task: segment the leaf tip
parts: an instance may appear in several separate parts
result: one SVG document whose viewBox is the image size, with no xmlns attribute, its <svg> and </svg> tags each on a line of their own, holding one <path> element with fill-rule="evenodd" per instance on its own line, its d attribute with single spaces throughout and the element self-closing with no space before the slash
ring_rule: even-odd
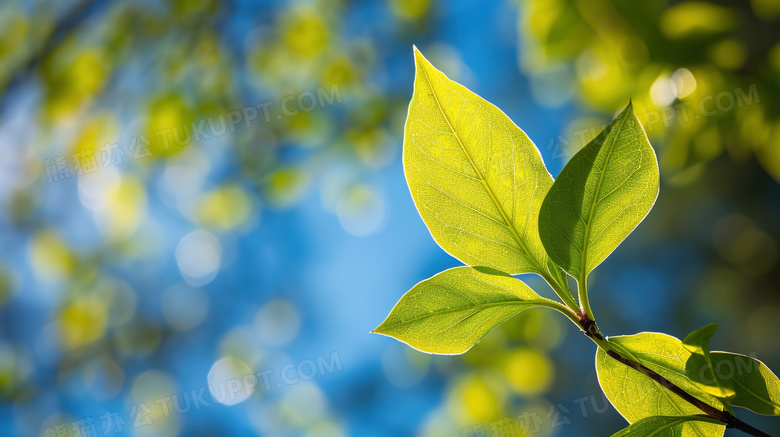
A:
<svg viewBox="0 0 780 437">
<path fill-rule="evenodd" d="M 421 52 L 417 47 L 416 45 L 413 45 L 413 49 L 415 61 L 416 65 L 419 67 L 425 64 L 430 64 Z"/>
<path fill-rule="evenodd" d="M 631 98 L 630 98 L 628 103 L 623 112 L 623 113 L 632 114 L 634 113 L 633 106 L 633 102 Z"/>
</svg>

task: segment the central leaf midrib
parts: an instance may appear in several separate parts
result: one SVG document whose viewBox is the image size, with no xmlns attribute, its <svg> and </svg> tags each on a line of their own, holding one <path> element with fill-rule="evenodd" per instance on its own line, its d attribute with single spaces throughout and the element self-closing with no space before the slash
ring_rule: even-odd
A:
<svg viewBox="0 0 780 437">
<path fill-rule="evenodd" d="M 709 346 L 706 346 L 703 350 L 703 356 L 706 363 L 709 367 L 712 372 L 712 376 L 714 377 L 716 388 L 719 389 L 721 394 L 723 394 L 726 387 L 723 386 L 721 381 L 716 377 L 712 359 L 709 349 Z M 702 385 L 713 387 L 710 385 L 702 382 Z M 717 398 L 721 398 L 723 396 L 716 396 Z M 705 388 L 704 391 L 708 391 Z M 709 340 L 706 341 L 709 342 Z"/>
<path fill-rule="evenodd" d="M 432 83 L 424 66 L 420 67 L 424 75 L 439 110 L 460 147 L 465 155 L 494 203 L 511 234 L 523 251 L 528 259 L 532 262 L 541 274 L 544 271 L 541 266 L 530 252 L 517 232 L 512 221 L 510 221 L 502 206 L 493 192 L 485 177 L 484 178 L 468 152 L 445 112 Z"/>
<path fill-rule="evenodd" d="M 509 306 L 518 306 L 527 305 L 532 306 L 541 303 L 534 301 L 501 301 L 497 302 L 494 302 L 467 306 L 453 307 L 441 310 L 437 310 L 406 320 L 401 321 L 397 323 L 385 326 L 385 328 L 391 329 L 403 325 L 416 322 L 427 318 L 475 309 L 479 312 L 485 309 L 500 306 L 508 307 Z"/>
<path fill-rule="evenodd" d="M 674 421 L 674 422 L 666 424 L 659 428 L 654 431 L 653 432 L 653 433 L 648 435 L 648 437 L 651 437 L 656 435 L 663 431 L 674 427 L 687 421 L 689 420 L 685 419 L 678 419 Z"/>
<path fill-rule="evenodd" d="M 670 404 L 681 414 L 683 413 L 681 407 L 675 402 L 674 402 L 670 396 L 670 390 L 661 384 L 656 381 L 651 379 L 651 381 L 657 385 L 661 390 L 661 392 Z M 612 344 L 618 346 L 631 359 L 641 364 L 643 362 L 639 359 L 626 347 L 617 342 L 613 341 Z M 696 424 L 691 424 L 697 433 L 703 437 L 705 437 L 701 430 L 700 430 Z M 629 369 L 633 370 L 639 375 L 643 377 L 648 377 L 637 370 L 629 367 Z M 662 368 L 664 367 L 654 363 Z M 674 371 L 670 371 L 671 374 Z"/>
<path fill-rule="evenodd" d="M 585 230 L 585 234 L 583 242 L 583 248 L 581 260 L 580 273 L 582 280 L 587 280 L 582 276 L 586 276 L 587 263 L 588 241 L 596 208 L 598 203 L 597 201 L 609 163 L 609 160 L 613 151 L 618 136 L 623 127 L 628 116 L 625 116 L 617 127 L 612 142 L 605 158 L 603 168 L 600 172 L 599 180 L 595 191 L 594 192 L 594 196 Z"/>
<path fill-rule="evenodd" d="M 673 400 L 666 388 L 658 382 L 651 379 L 652 382 L 660 388 L 660 392 L 666 400 L 678 413 L 683 414 L 681 407 L 675 402 Z M 628 367 L 629 372 L 633 371 L 642 378 L 648 377 L 635 369 Z M 696 432 L 704 437 L 700 430 L 694 425 L 693 426 Z M 628 355 L 635 361 L 640 362 L 629 353 Z"/>
<path fill-rule="evenodd" d="M 780 404 L 776 403 L 770 399 L 768 400 L 761 397 L 756 393 L 751 390 L 735 378 L 731 378 L 732 381 L 737 384 L 750 394 L 754 396 L 754 398 L 762 402 L 766 403 L 766 404 L 775 408 L 780 408 Z"/>
<path fill-rule="evenodd" d="M 697 421 L 715 423 L 704 418 L 693 416 L 687 416 L 676 420 L 674 422 L 663 425 L 661 428 L 656 429 L 653 433 L 648 435 L 648 437 L 656 436 L 660 432 L 674 427 L 680 424 L 684 424 L 686 422 L 693 422 Z"/>
<path fill-rule="evenodd" d="M 668 379 L 666 375 L 661 375 L 661 373 L 666 373 L 669 375 L 677 375 L 687 381 L 689 386 L 695 387 L 695 385 L 685 374 L 681 374 L 679 370 L 672 367 L 660 361 L 656 361 L 648 359 L 642 359 L 633 353 L 625 346 L 615 341 L 610 342 L 616 346 L 631 359 L 649 368 L 663 377 Z M 706 399 L 702 400 L 711 404 L 713 400 L 721 404 L 724 404 L 716 398 L 697 389 L 697 393 L 693 394 Z M 669 358 L 668 356 L 657 355 L 664 358 Z M 642 357 L 648 354 L 641 353 Z M 658 384 L 660 387 L 664 388 L 662 384 Z M 662 372 L 658 372 L 657 368 L 663 371 Z"/>
</svg>

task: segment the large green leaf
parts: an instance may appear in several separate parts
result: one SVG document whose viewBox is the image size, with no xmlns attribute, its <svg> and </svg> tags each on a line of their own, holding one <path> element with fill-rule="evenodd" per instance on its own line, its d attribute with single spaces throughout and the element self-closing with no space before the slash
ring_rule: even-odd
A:
<svg viewBox="0 0 780 437">
<path fill-rule="evenodd" d="M 652 416 L 638 421 L 626 428 L 612 435 L 612 437 L 686 437 L 683 433 L 686 425 L 694 422 L 719 423 L 713 419 L 705 416 Z"/>
<path fill-rule="evenodd" d="M 690 333 L 683 341 L 683 345 L 691 354 L 686 364 L 687 373 L 690 379 L 696 382 L 699 382 L 702 388 L 709 393 L 720 398 L 727 398 L 735 394 L 730 381 L 724 380 L 716 377 L 709 347 L 710 342 L 719 325 L 716 323 L 712 323 L 696 330 Z"/>
<path fill-rule="evenodd" d="M 541 207 L 539 222 L 539 230 L 543 244 L 552 260 L 572 276 L 580 280 L 608 257 L 648 214 L 657 197 L 659 189 L 659 172 L 656 156 L 630 104 L 624 111 L 592 141 L 576 154 L 564 168 L 549 191 Z"/>
<path fill-rule="evenodd" d="M 683 416 L 701 414 L 700 410 L 645 375 L 609 356 L 600 347 L 597 353 L 596 364 L 599 381 L 603 390 L 614 407 L 631 423 L 653 416 Z M 609 337 L 609 342 L 627 358 L 639 362 L 697 398 L 715 408 L 722 410 L 726 407 L 720 400 L 702 390 L 697 384 L 689 379 L 686 373 L 686 362 L 691 354 L 678 339 L 664 334 L 656 333 L 641 333 L 629 336 Z M 696 422 L 688 422 L 681 425 L 683 431 L 689 432 L 684 435 L 707 437 L 723 435 L 724 427 L 716 424 Z"/>
<path fill-rule="evenodd" d="M 728 399 L 728 403 L 734 406 L 745 408 L 759 414 L 768 415 L 780 415 L 780 380 L 765 364 L 758 360 L 744 355 L 722 352 L 712 352 L 711 356 L 715 374 L 719 380 L 726 381 L 736 393 Z"/>
<path fill-rule="evenodd" d="M 459 267 L 447 270 L 419 283 L 403 296 L 386 319 L 374 332 L 395 338 L 423 352 L 439 354 L 457 354 L 465 352 L 473 346 L 490 331 L 522 310 L 538 305 L 547 306 L 553 302 L 538 295 L 518 279 L 497 271 L 483 268 Z"/>
<path fill-rule="evenodd" d="M 405 129 L 403 160 L 407 181 L 415 204 L 433 237 L 444 250 L 468 265 L 490 267 L 510 274 L 546 272 L 547 256 L 538 234 L 538 212 L 545 195 L 553 182 L 537 149 L 525 133 L 512 122 L 501 110 L 461 85 L 451 80 L 429 63 L 415 47 L 416 77 Z"/>
</svg>

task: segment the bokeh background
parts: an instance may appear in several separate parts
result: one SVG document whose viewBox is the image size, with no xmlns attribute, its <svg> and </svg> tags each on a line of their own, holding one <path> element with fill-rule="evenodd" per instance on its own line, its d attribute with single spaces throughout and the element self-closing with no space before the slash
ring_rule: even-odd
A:
<svg viewBox="0 0 780 437">
<path fill-rule="evenodd" d="M 482 2 L 454 1 L 192 1 L 10 0 L 0 5 L 0 434 L 12 436 L 587 436 L 609 435 L 625 425 L 601 395 L 594 369 L 594 346 L 564 319 L 548 311 L 527 311 L 493 332 L 463 357 L 426 356 L 388 338 L 368 334 L 412 285 L 458 263 L 437 247 L 417 214 L 405 184 L 400 160 L 403 124 L 413 82 L 413 43 L 442 70 L 504 110 L 538 145 L 553 175 L 631 99 L 661 160 L 662 195 L 648 219 L 592 276 L 592 305 L 607 336 L 657 330 L 681 337 L 712 320 L 722 323 L 713 348 L 754 355 L 780 371 L 780 248 L 780 2 L 773 0 L 730 1 L 538 0 Z M 229 398 L 220 395 L 220 382 L 263 371 L 271 383 Z M 780 433 L 780 421 L 740 411 L 741 418 L 770 432 Z M 539 278 L 523 278 L 546 293 Z M 192 406 L 199 390 L 207 405 Z"/>
</svg>

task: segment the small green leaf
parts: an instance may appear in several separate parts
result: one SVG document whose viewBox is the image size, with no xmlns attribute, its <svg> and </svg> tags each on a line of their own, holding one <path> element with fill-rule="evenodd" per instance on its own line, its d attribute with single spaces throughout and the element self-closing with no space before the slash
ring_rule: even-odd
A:
<svg viewBox="0 0 780 437">
<path fill-rule="evenodd" d="M 593 269 L 606 259 L 646 216 L 654 204 L 659 190 L 659 171 L 656 157 L 643 129 L 629 104 L 624 111 L 592 141 L 576 154 L 563 169 L 545 198 L 540 211 L 539 230 L 544 247 L 552 260 L 580 282 Z"/>
<path fill-rule="evenodd" d="M 538 213 L 542 202 L 553 181 L 542 160 L 540 153 L 525 133 L 498 108 L 461 85 L 451 80 L 427 61 L 415 47 L 416 77 L 405 128 L 403 159 L 406 178 L 416 206 L 433 237 L 443 249 L 466 264 L 473 266 L 487 266 L 510 274 L 529 273 L 546 274 L 547 256 L 538 234 Z"/>
<path fill-rule="evenodd" d="M 730 381 L 721 380 L 715 376 L 713 364 L 710 353 L 709 344 L 719 325 L 716 323 L 712 323 L 696 330 L 689 334 L 683 341 L 683 346 L 692 354 L 686 363 L 686 368 L 690 378 L 701 385 L 704 390 L 713 395 L 723 399 L 733 396 L 735 392 L 731 387 Z"/>
<path fill-rule="evenodd" d="M 684 347 L 693 354 L 686 361 L 686 372 L 691 380 L 698 383 L 705 391 L 721 398 L 729 405 L 746 408 L 759 414 L 770 415 L 780 415 L 780 381 L 768 367 L 758 360 L 748 356 L 723 352 L 709 352 L 709 343 L 718 326 L 717 324 L 710 324 L 689 334 L 683 342 Z"/>
<path fill-rule="evenodd" d="M 711 323 L 690 333 L 683 341 L 683 346 L 692 353 L 697 354 L 704 355 L 709 353 L 709 343 L 720 325 L 716 323 Z"/>
<path fill-rule="evenodd" d="M 695 416 L 652 416 L 638 421 L 626 428 L 612 435 L 612 437 L 684 437 L 683 433 L 686 423 L 695 422 L 705 422 L 717 424 L 721 424 L 720 422 L 707 416 L 697 415 Z"/>
<path fill-rule="evenodd" d="M 610 357 L 603 349 L 599 348 L 596 359 L 596 365 L 599 381 L 604 392 L 615 408 L 631 423 L 653 416 L 684 416 L 700 414 L 700 410 L 645 375 Z M 664 334 L 656 333 L 641 333 L 629 336 L 609 337 L 608 341 L 626 357 L 638 362 L 659 374 L 682 389 L 715 408 L 722 410 L 727 407 L 718 399 L 702 390 L 697 384 L 688 378 L 685 365 L 691 354 L 678 339 Z M 681 425 L 684 435 L 707 437 L 723 435 L 725 427 L 721 425 L 697 422 L 687 422 Z"/>
<path fill-rule="evenodd" d="M 728 403 L 734 406 L 745 408 L 762 415 L 780 415 L 780 380 L 763 362 L 748 356 L 724 352 L 711 352 L 712 365 L 719 380 L 726 381 L 736 393 L 728 399 Z"/>
<path fill-rule="evenodd" d="M 709 353 L 709 343 L 720 325 L 716 323 L 711 323 L 690 333 L 683 341 L 683 346 L 692 353 L 697 354 L 704 355 Z"/>
<path fill-rule="evenodd" d="M 466 352 L 494 328 L 523 310 L 535 306 L 549 306 L 553 302 L 538 295 L 518 279 L 497 271 L 483 268 L 458 267 L 447 270 L 419 283 L 403 296 L 383 323 L 373 332 L 395 338 L 423 352 L 438 354 L 458 354 Z"/>
</svg>

